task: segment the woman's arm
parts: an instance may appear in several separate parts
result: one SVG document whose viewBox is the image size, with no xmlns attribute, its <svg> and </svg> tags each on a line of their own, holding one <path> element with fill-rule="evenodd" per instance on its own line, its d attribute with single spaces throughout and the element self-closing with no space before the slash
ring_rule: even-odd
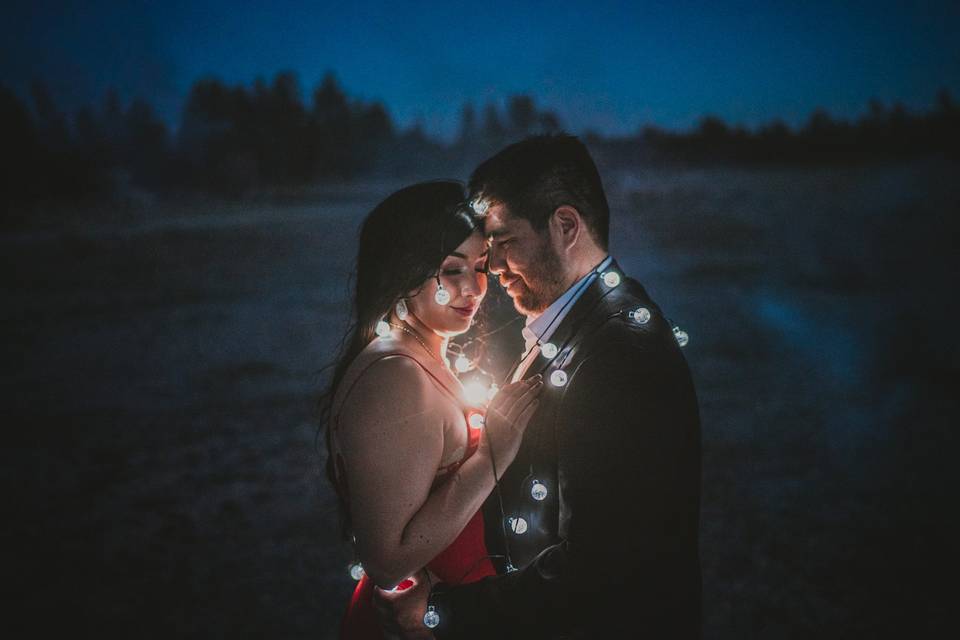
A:
<svg viewBox="0 0 960 640">
<path fill-rule="evenodd" d="M 338 432 L 349 485 L 351 515 L 359 553 L 366 572 L 380 587 L 392 587 L 424 566 L 451 543 L 479 509 L 494 485 L 488 447 L 482 446 L 443 484 L 430 492 L 443 452 L 443 420 L 440 396 L 422 368 L 405 356 L 381 359 L 362 375 L 341 411 Z M 501 455 L 498 450 L 498 472 Z"/>
</svg>

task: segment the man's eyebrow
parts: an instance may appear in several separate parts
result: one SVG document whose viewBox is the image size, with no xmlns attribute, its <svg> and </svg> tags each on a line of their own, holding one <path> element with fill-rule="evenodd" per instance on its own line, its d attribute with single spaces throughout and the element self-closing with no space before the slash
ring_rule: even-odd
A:
<svg viewBox="0 0 960 640">
<path fill-rule="evenodd" d="M 508 234 L 508 230 L 503 228 L 499 228 L 490 232 L 490 233 L 486 235 L 490 238 L 498 238 Z"/>
<path fill-rule="evenodd" d="M 454 257 L 459 258 L 466 260 L 467 256 L 457 251 L 453 251 L 450 255 Z"/>
</svg>

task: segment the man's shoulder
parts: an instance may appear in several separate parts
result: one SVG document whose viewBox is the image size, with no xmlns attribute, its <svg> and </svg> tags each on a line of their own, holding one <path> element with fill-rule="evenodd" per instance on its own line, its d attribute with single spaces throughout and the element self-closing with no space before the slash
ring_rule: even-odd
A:
<svg viewBox="0 0 960 640">
<path fill-rule="evenodd" d="M 593 329 L 584 338 L 581 352 L 584 357 L 599 351 L 614 350 L 621 348 L 647 351 L 675 346 L 672 337 L 672 327 L 660 308 L 650 297 L 642 285 L 633 279 L 626 278 L 619 288 L 607 295 L 593 312 Z"/>
</svg>

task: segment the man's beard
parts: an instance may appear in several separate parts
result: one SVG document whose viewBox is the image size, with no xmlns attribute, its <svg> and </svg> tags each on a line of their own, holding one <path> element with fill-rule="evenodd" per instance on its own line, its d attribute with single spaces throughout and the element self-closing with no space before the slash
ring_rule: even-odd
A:
<svg viewBox="0 0 960 640">
<path fill-rule="evenodd" d="M 563 294 L 564 273 L 562 261 L 551 245 L 548 239 L 544 239 L 524 275 L 522 281 L 525 290 L 517 295 L 514 299 L 515 306 L 519 312 L 525 315 L 540 315 L 558 298 Z"/>
</svg>

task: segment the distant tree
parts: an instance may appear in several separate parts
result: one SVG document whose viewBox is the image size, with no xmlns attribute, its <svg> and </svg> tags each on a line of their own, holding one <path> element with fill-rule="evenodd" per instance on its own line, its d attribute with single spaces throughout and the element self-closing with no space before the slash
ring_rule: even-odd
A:
<svg viewBox="0 0 960 640">
<path fill-rule="evenodd" d="M 700 121 L 697 133 L 700 138 L 705 142 L 712 143 L 716 143 L 724 141 L 730 136 L 730 131 L 725 122 L 716 116 L 709 115 L 702 118 Z"/>
<path fill-rule="evenodd" d="M 315 174 L 319 176 L 346 176 L 352 172 L 353 158 L 350 146 L 353 135 L 351 128 L 351 115 L 349 103 L 335 76 L 328 72 L 313 94 L 312 116 L 310 130 L 310 144 L 313 151 Z"/>
<path fill-rule="evenodd" d="M 139 185 L 148 186 L 157 185 L 164 177 L 168 155 L 168 133 L 166 125 L 158 118 L 149 104 L 140 98 L 132 102 L 124 117 L 126 146 L 124 156 L 124 163 L 130 171 L 133 181 Z"/>
<path fill-rule="evenodd" d="M 955 114 L 957 111 L 957 106 L 952 97 L 950 91 L 946 88 L 941 88 L 938 92 L 936 98 L 936 104 L 938 113 L 943 114 Z"/>
<path fill-rule="evenodd" d="M 546 133 L 554 133 L 559 132 L 562 128 L 559 117 L 553 111 L 544 111 L 539 113 L 538 118 L 538 126 L 541 132 Z"/>
<path fill-rule="evenodd" d="M 124 111 L 118 93 L 114 88 L 110 88 L 105 95 L 101 120 L 103 133 L 108 146 L 111 161 L 116 161 L 126 143 L 124 139 L 125 134 L 124 127 Z"/>
<path fill-rule="evenodd" d="M 231 90 L 214 77 L 197 81 L 192 87 L 185 105 L 179 133 L 178 150 L 188 168 L 185 176 L 197 186 L 223 191 L 235 192 L 257 184 L 262 171 L 258 151 L 261 145 L 261 139 L 270 137 L 268 132 L 253 129 L 263 127 L 260 114 L 256 113 L 254 105 L 248 93 L 240 87 Z"/>
<path fill-rule="evenodd" d="M 104 128 L 103 123 L 91 106 L 82 106 L 75 112 L 73 128 L 76 138 L 76 143 L 79 153 L 100 168 L 106 169 L 113 164 L 114 160 L 112 149 Z"/>
<path fill-rule="evenodd" d="M 507 111 L 509 127 L 511 132 L 514 136 L 522 136 L 530 133 L 537 121 L 537 111 L 533 101 L 529 96 L 523 95 L 511 97 L 508 103 Z"/>
<path fill-rule="evenodd" d="M 482 131 L 483 136 L 488 140 L 499 142 L 504 137 L 505 131 L 504 125 L 501 122 L 499 114 L 495 105 L 489 102 L 484 109 L 484 113 Z"/>
<path fill-rule="evenodd" d="M 472 104 L 466 103 L 461 110 L 460 129 L 458 137 L 459 144 L 467 144 L 476 139 L 478 133 L 477 126 L 477 119 L 475 110 Z"/>
<path fill-rule="evenodd" d="M 45 84 L 41 82 L 34 82 L 31 86 L 31 93 L 33 98 L 35 112 L 37 116 L 37 128 L 41 144 L 52 151 L 62 152 L 67 150 L 71 144 L 71 137 L 66 118 L 62 112 L 57 108 Z"/>
<path fill-rule="evenodd" d="M 310 177 L 312 161 L 310 150 L 302 143 L 306 127 L 306 111 L 302 102 L 298 80 L 293 72 L 280 72 L 275 77 L 269 91 L 257 104 L 257 118 L 266 134 L 261 141 L 261 169 L 266 180 L 271 183 L 302 182 Z"/>
<path fill-rule="evenodd" d="M 394 125 L 384 105 L 379 101 L 367 106 L 359 105 L 359 129 L 362 133 L 363 137 L 376 141 L 383 141 L 391 139 L 394 134 Z"/>
<path fill-rule="evenodd" d="M 14 92 L 0 85 L 0 139 L 4 140 L 3 149 L 2 178 L 0 178 L 0 203 L 18 201 L 35 197 L 38 189 L 37 174 L 40 167 L 40 153 L 34 121 L 27 108 Z M 13 213 L 10 209 L 4 205 L 2 212 L 5 217 Z M 5 228 L 11 223 L 11 219 L 4 219 L 2 224 Z"/>
<path fill-rule="evenodd" d="M 351 131 L 354 138 L 350 141 L 351 153 L 351 171 L 368 172 L 382 165 L 386 154 L 390 154 L 395 136 L 395 131 L 393 123 L 386 109 L 382 103 L 376 102 L 368 105 L 361 103 L 353 104 L 351 111 Z"/>
<path fill-rule="evenodd" d="M 336 126 L 346 124 L 349 118 L 349 104 L 346 96 L 333 73 L 328 72 L 324 77 L 321 83 L 313 93 L 313 115 L 317 123 L 323 126 Z"/>
</svg>

